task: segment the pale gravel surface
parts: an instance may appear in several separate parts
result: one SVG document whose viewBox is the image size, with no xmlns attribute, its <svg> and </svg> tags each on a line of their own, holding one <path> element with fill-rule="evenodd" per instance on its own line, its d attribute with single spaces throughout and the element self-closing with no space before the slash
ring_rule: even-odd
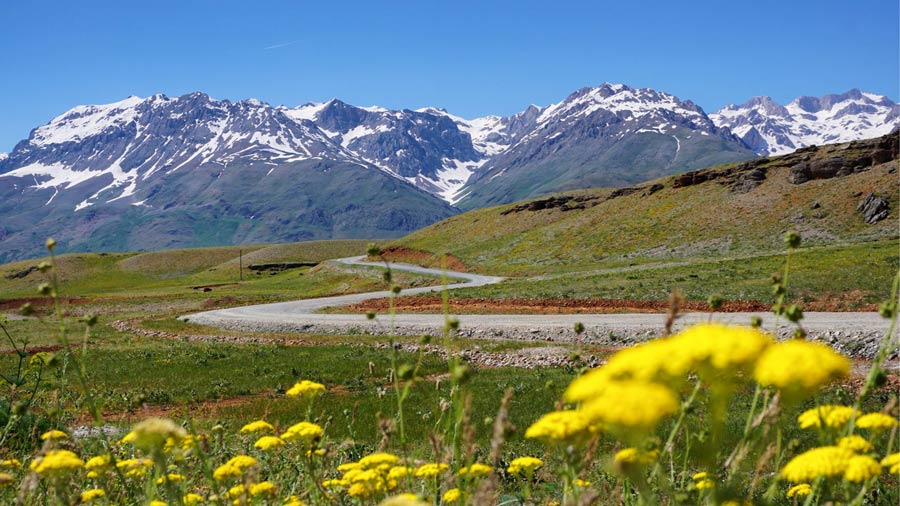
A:
<svg viewBox="0 0 900 506">
<path fill-rule="evenodd" d="M 615 346 L 627 345 L 660 335 L 666 319 L 665 314 L 634 313 L 630 314 L 524 315 L 459 315 L 460 325 L 458 335 L 473 338 L 535 340 L 555 342 L 575 341 L 574 324 L 580 322 L 587 328 L 582 342 Z M 386 334 L 391 325 L 387 314 L 370 321 L 360 314 L 319 314 L 315 312 L 326 307 L 344 306 L 375 298 L 388 297 L 388 291 L 366 293 L 224 309 L 183 316 L 183 320 L 232 330 L 349 334 Z M 825 341 L 845 354 L 860 358 L 872 358 L 889 324 L 875 312 L 807 312 L 802 323 L 810 338 Z M 397 314 L 393 320 L 394 332 L 399 335 L 440 334 L 445 322 L 443 315 L 423 314 Z M 774 322 L 772 313 L 720 313 L 712 317 L 718 322 L 748 324 L 754 315 L 762 318 L 764 328 L 771 329 Z M 503 278 L 458 272 L 445 272 L 448 276 L 467 280 L 447 287 L 454 288 L 482 286 L 500 282 Z M 443 271 L 406 264 L 392 264 L 392 269 L 441 276 Z M 684 313 L 675 328 L 709 319 L 709 315 L 704 313 Z M 421 287 L 402 291 L 403 296 L 441 291 L 442 287 Z M 779 327 L 779 337 L 788 337 L 794 328 L 782 318 Z M 371 265 L 358 256 L 335 261 L 348 265 Z M 890 358 L 898 358 L 896 350 Z"/>
</svg>

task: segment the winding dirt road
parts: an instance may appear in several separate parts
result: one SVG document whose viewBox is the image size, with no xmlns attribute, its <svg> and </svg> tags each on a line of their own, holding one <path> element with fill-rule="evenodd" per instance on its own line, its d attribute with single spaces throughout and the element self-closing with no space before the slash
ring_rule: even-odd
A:
<svg viewBox="0 0 900 506">
<path fill-rule="evenodd" d="M 392 321 L 384 314 L 372 321 L 359 314 L 321 314 L 316 312 L 324 308 L 349 305 L 372 299 L 390 296 L 388 290 L 365 293 L 223 309 L 182 316 L 185 321 L 237 330 L 258 331 L 385 334 L 393 327 L 395 333 L 403 335 L 439 334 L 446 323 L 443 315 L 427 314 L 397 314 Z M 634 313 L 630 314 L 608 314 L 468 315 L 460 316 L 460 335 L 476 338 L 506 338 L 551 341 L 573 341 L 576 337 L 572 329 L 577 321 L 587 328 L 583 338 L 587 342 L 615 345 L 624 345 L 660 335 L 666 316 L 660 313 Z M 873 354 L 889 323 L 875 312 L 806 312 L 803 324 L 810 336 L 823 340 L 852 355 L 863 357 Z M 459 272 L 445 272 L 413 265 L 394 263 L 391 269 L 438 276 L 442 275 L 463 280 L 446 288 L 476 287 L 501 282 L 504 278 Z M 762 318 L 764 328 L 771 329 L 774 322 L 772 314 L 766 312 L 718 313 L 714 317 L 717 322 L 748 324 L 753 316 Z M 685 313 L 679 318 L 676 327 L 710 319 L 708 313 Z M 364 256 L 333 260 L 347 266 L 367 266 L 380 265 L 363 261 Z M 439 292 L 443 287 L 422 287 L 403 290 L 402 295 L 410 295 Z M 794 327 L 782 319 L 779 323 L 779 335 L 787 336 Z"/>
</svg>

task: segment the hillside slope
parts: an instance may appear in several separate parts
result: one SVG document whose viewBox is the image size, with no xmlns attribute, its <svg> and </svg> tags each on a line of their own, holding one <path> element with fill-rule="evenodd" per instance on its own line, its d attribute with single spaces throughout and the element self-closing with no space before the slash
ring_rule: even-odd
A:
<svg viewBox="0 0 900 506">
<path fill-rule="evenodd" d="M 521 275 L 581 269 L 601 265 L 606 267 L 685 258 L 716 257 L 782 250 L 782 233 L 793 228 L 804 236 L 804 245 L 822 245 L 896 238 L 898 198 L 898 136 L 892 135 L 866 141 L 807 148 L 788 155 L 719 166 L 661 179 L 628 188 L 576 191 L 530 201 L 468 212 L 420 230 L 393 243 L 396 247 L 451 254 L 475 270 L 496 274 Z M 872 223 L 867 223 L 858 208 L 866 202 Z"/>
</svg>

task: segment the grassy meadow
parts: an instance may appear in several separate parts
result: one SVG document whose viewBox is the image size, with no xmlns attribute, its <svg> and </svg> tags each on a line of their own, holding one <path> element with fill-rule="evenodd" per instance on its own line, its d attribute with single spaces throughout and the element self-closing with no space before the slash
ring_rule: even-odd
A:
<svg viewBox="0 0 900 506">
<path fill-rule="evenodd" d="M 637 348 L 619 350 L 574 344 L 456 338 L 450 325 L 441 336 L 329 335 L 227 331 L 179 321 L 178 315 L 214 308 L 441 283 L 436 277 L 394 272 L 389 285 L 382 267 L 354 268 L 321 261 L 366 253 L 367 241 L 317 242 L 135 253 L 68 254 L 53 258 L 54 267 L 42 273 L 37 259 L 0 266 L 0 315 L 4 314 L 0 361 L 6 392 L 0 403 L 0 501 L 11 502 L 20 492 L 28 504 L 374 504 L 405 491 L 417 495 L 385 504 L 524 504 L 729 505 L 895 504 L 900 498 L 897 479 L 897 376 L 883 361 L 895 343 L 886 339 L 883 353 L 870 363 L 852 363 L 828 349 L 800 340 L 776 345 L 761 329 L 702 325 Z M 528 298 L 666 300 L 674 289 L 702 302 L 712 295 L 771 304 L 795 305 L 818 310 L 875 310 L 880 303 L 887 331 L 896 320 L 897 231 L 892 224 L 863 225 L 853 210 L 855 195 L 878 185 L 891 190 L 891 209 L 897 209 L 896 179 L 883 167 L 847 177 L 838 185 L 823 180 L 791 187 L 775 165 L 756 193 L 738 194 L 715 182 L 675 189 L 667 178 L 651 200 L 641 191 L 610 199 L 609 189 L 574 192 L 594 203 L 582 209 L 529 211 L 512 205 L 466 213 L 389 244 L 387 259 L 439 266 L 442 253 L 452 254 L 452 266 L 509 277 L 502 284 L 449 291 L 452 298 Z M 570 358 L 565 366 L 539 368 L 489 367 L 459 359 L 461 349 L 493 354 L 554 353 Z M 786 261 L 783 231 L 794 228 L 804 237 L 790 252 L 789 284 L 783 284 Z M 125 464 L 100 466 L 93 477 L 78 459 L 106 455 Z M 319 265 L 285 270 L 249 270 L 250 265 L 308 261 Z M 272 425 L 258 433 L 245 428 L 255 419 Z M 460 474 L 474 463 L 483 464 L 480 476 Z M 18 316 L 24 303 L 32 314 Z"/>
</svg>

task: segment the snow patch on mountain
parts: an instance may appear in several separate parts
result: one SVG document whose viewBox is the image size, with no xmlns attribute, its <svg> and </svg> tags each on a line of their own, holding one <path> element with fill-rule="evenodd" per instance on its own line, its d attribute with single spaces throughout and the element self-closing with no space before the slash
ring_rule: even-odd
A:
<svg viewBox="0 0 900 506">
<path fill-rule="evenodd" d="M 44 146 L 69 142 L 78 142 L 87 137 L 99 134 L 110 128 L 123 127 L 135 119 L 136 113 L 135 106 L 141 103 L 145 100 L 135 96 L 131 96 L 121 101 L 103 105 L 96 105 L 78 106 L 55 118 L 47 125 L 37 128 L 33 133 L 30 139 L 31 143 L 38 146 Z"/>
<path fill-rule="evenodd" d="M 741 105 L 731 104 L 709 116 L 717 125 L 727 127 L 758 153 L 765 156 L 785 154 L 810 145 L 817 145 L 878 137 L 889 133 L 900 124 L 900 107 L 885 96 L 852 90 L 842 94 L 833 94 L 820 97 L 800 96 L 784 107 L 769 97 L 756 97 Z"/>
</svg>

